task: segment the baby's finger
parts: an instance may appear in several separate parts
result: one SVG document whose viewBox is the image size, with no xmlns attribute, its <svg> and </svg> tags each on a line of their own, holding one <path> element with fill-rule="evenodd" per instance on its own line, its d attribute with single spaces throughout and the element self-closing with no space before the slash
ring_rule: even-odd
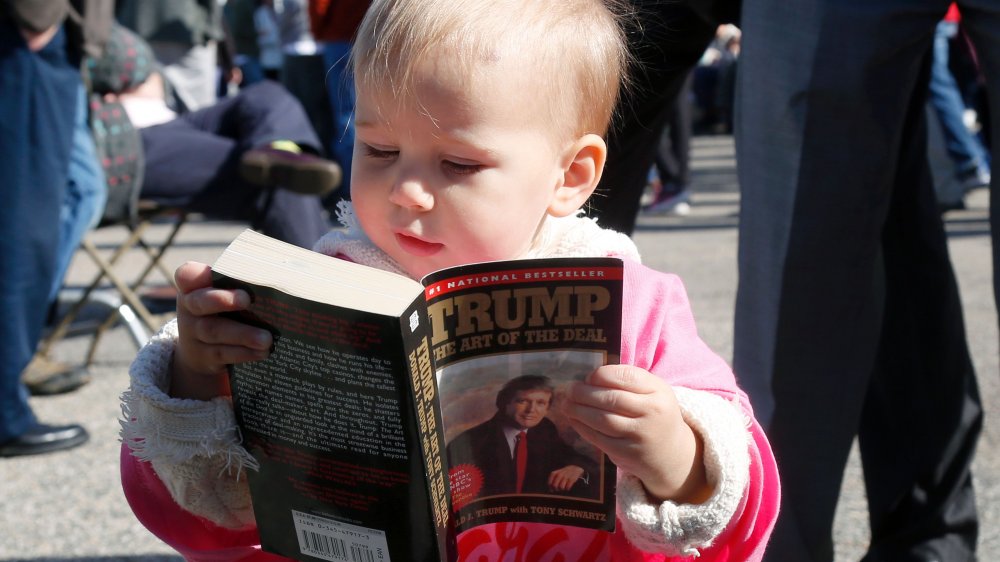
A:
<svg viewBox="0 0 1000 562">
<path fill-rule="evenodd" d="M 583 383 L 575 383 L 569 387 L 568 393 L 569 403 L 585 406 L 629 417 L 638 417 L 649 411 L 652 394 L 638 394 L 633 392 Z"/>
<path fill-rule="evenodd" d="M 266 330 L 237 321 L 215 316 L 193 318 L 187 328 L 195 339 L 202 343 L 214 346 L 228 346 L 241 347 L 257 351 L 266 351 L 270 349 L 273 339 L 270 333 Z M 253 358 L 257 359 L 263 358 L 258 355 Z"/>
<path fill-rule="evenodd" d="M 255 349 L 240 345 L 214 345 L 208 348 L 212 364 L 225 365 L 263 360 L 269 356 L 268 349 Z"/>
<path fill-rule="evenodd" d="M 619 439 L 634 439 L 640 434 L 642 423 L 642 418 L 638 417 L 620 415 L 603 409 L 577 404 L 571 404 L 566 407 L 564 413 L 577 423 L 573 426 L 581 431 L 581 425 L 608 438 Z"/>
<path fill-rule="evenodd" d="M 211 269 L 209 265 L 197 262 L 190 261 L 183 264 L 175 270 L 174 278 L 181 293 L 187 293 L 194 290 L 211 286 Z"/>
<path fill-rule="evenodd" d="M 195 316 L 204 316 L 243 310 L 250 306 L 250 296 L 245 291 L 225 289 L 203 288 L 187 293 L 178 294 L 178 307 Z"/>
<path fill-rule="evenodd" d="M 649 394 L 661 390 L 664 384 L 658 377 L 652 375 L 646 370 L 629 365 L 614 364 L 602 366 L 593 371 L 585 380 L 588 384 L 606 388 L 623 390 L 639 394 Z"/>
<path fill-rule="evenodd" d="M 618 450 L 624 445 L 620 439 L 605 434 L 591 427 L 580 422 L 573 423 L 573 427 L 583 439 L 595 447 L 608 454 L 614 460 L 618 453 Z"/>
</svg>

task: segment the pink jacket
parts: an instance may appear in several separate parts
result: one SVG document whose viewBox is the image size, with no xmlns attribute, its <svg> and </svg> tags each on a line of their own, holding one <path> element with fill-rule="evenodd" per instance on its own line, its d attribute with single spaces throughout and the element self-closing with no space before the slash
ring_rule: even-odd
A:
<svg viewBox="0 0 1000 562">
<path fill-rule="evenodd" d="M 746 395 L 738 387 L 730 367 L 699 338 L 686 293 L 678 276 L 660 273 L 633 262 L 626 262 L 621 362 L 645 368 L 673 385 L 712 393 L 740 406 L 747 420 L 749 433 L 750 475 L 740 504 L 725 530 L 709 547 L 701 549 L 698 562 L 760 560 L 777 516 L 780 495 L 777 468 L 766 437 L 755 419 Z M 256 527 L 239 530 L 225 529 L 179 508 L 149 463 L 137 460 L 124 445 L 121 456 L 121 474 L 125 495 L 137 517 L 153 533 L 189 560 L 282 560 L 260 550 Z M 640 561 L 685 560 L 694 558 L 673 558 L 641 552 L 629 542 L 621 528 L 614 534 L 582 529 L 536 524 L 502 524 L 477 527 L 458 536 L 460 560 L 479 561 L 515 560 L 525 562 L 556 560 L 577 561 Z"/>
</svg>

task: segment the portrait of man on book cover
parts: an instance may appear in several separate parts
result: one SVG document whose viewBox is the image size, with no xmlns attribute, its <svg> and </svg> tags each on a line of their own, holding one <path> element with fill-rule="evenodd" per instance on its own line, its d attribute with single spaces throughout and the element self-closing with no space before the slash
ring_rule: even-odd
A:
<svg viewBox="0 0 1000 562">
<path fill-rule="evenodd" d="M 513 366 L 509 359 L 502 361 L 504 366 L 475 365 L 476 361 L 466 361 L 451 368 L 462 367 L 462 374 L 448 373 L 454 382 L 460 376 L 463 382 L 476 388 L 457 394 L 454 401 L 442 395 L 443 417 L 453 492 L 460 504 L 487 497 L 515 494 L 558 496 L 597 500 L 603 488 L 600 453 L 584 441 L 560 418 L 556 404 L 560 397 L 560 390 L 571 380 L 582 378 L 592 369 L 593 353 L 585 352 L 521 354 Z M 441 387 L 457 386 L 450 382 Z"/>
</svg>

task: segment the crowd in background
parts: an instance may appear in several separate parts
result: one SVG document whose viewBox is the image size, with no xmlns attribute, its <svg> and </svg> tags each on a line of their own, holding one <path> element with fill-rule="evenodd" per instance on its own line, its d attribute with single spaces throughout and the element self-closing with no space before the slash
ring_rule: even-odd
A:
<svg viewBox="0 0 1000 562">
<path fill-rule="evenodd" d="M 951 395 L 955 424 L 941 427 L 920 446 L 949 465 L 955 476 L 939 490 L 919 475 L 872 498 L 873 544 L 889 553 L 922 531 L 937 534 L 947 546 L 914 546 L 964 560 L 977 531 L 967 468 L 982 419 L 940 223 L 941 212 L 962 208 L 968 192 L 990 186 L 993 143 L 988 85 L 996 89 L 997 9 L 970 1 L 970 11 L 924 2 L 937 15 L 934 30 L 850 19 L 857 14 L 744 0 L 742 16 L 698 13 L 702 26 L 686 61 L 670 69 L 669 80 L 639 84 L 666 84 L 649 115 L 627 105 L 644 132 L 613 133 L 603 201 L 592 211 L 601 223 L 631 235 L 640 213 L 685 215 L 698 203 L 689 165 L 691 135 L 736 134 L 741 182 L 740 273 L 734 366 L 765 422 L 771 422 L 776 453 L 790 485 L 774 548 L 824 559 L 843 458 L 852 439 L 861 432 L 866 474 L 873 484 L 893 478 L 877 452 L 900 434 L 881 430 L 880 418 L 893 411 L 903 420 L 914 413 L 899 406 L 900 372 L 933 379 L 935 406 Z M 135 185 L 144 196 L 216 217 L 242 219 L 264 231 L 306 247 L 330 226 L 329 213 L 350 193 L 353 91 L 346 64 L 352 36 L 368 3 L 327 0 L 77 0 L 43 5 L 0 1 L 0 75 L 26 78 L 0 82 L 0 169 L 9 203 L 0 207 L 0 311 L 0 456 L 35 454 L 79 446 L 88 439 L 82 426 L 47 426 L 32 415 L 28 394 L 70 391 L 86 382 L 86 373 L 68 365 L 40 365 L 31 361 L 72 254 L 87 231 L 97 225 L 123 185 Z M 842 373 L 860 373 L 847 386 L 859 396 L 817 428 L 801 422 L 808 417 L 820 360 L 837 390 L 843 391 Z M 898 90 L 871 89 L 863 64 L 906 44 L 907 59 L 878 79 L 902 83 Z M 810 39 L 832 29 L 874 37 L 837 52 L 843 41 Z M 829 457 L 801 445 L 824 435 L 837 445 Z M 907 502 L 926 508 L 934 522 L 910 520 Z M 914 328 L 908 311 L 917 308 L 935 331 Z M 815 518 L 794 519 L 816 496 L 821 495 Z M 906 351 L 935 341 L 941 353 L 924 356 Z M 816 297 L 826 287 L 847 288 L 841 300 Z M 869 144 L 864 162 L 845 143 Z M 205 164 L 178 169 L 175 163 L 197 157 Z M 950 165 L 927 169 L 928 153 Z M 828 266 L 819 267 L 807 256 L 823 254 Z M 916 277 L 928 282 L 915 290 L 906 283 Z M 919 499 L 921 486 L 931 488 L 930 499 Z M 926 393 L 911 398 L 913 404 L 927 403 Z M 805 76 L 814 63 L 824 71 Z"/>
</svg>

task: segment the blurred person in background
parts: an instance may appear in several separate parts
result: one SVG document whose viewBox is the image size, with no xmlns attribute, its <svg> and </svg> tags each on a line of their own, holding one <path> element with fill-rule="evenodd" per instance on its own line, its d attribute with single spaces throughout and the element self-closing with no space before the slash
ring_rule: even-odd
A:
<svg viewBox="0 0 1000 562">
<path fill-rule="evenodd" d="M 99 2 L 79 2 L 74 10 L 67 1 L 0 0 L 0 123 L 0 174 L 4 179 L 5 204 L 0 207 L 0 251 L 4 260 L 0 268 L 0 373 L 0 457 L 31 455 L 73 448 L 87 442 L 88 433 L 80 424 L 50 425 L 37 420 L 28 401 L 29 392 L 21 378 L 40 340 L 53 287 L 59 282 L 60 244 L 64 243 L 63 213 L 67 210 L 71 161 L 83 87 L 78 65 L 85 50 L 100 50 L 100 25 L 88 26 L 86 16 L 102 13 Z M 110 14 L 110 5 L 104 5 L 104 12 Z"/>
<path fill-rule="evenodd" d="M 866 487 L 871 539 L 864 561 L 974 561 L 979 527 L 970 467 L 982 426 L 982 407 L 966 339 L 961 304 L 928 163 L 926 103 L 935 29 L 951 3 L 947 0 L 887 0 L 857 4 L 830 0 L 744 0 L 740 23 L 743 33 L 739 64 L 736 135 L 741 202 L 733 367 L 766 427 L 782 471 L 782 512 L 764 560 L 805 562 L 834 560 L 832 527 L 846 462 L 856 436 Z M 1000 96 L 1000 4 L 994 0 L 958 1 L 964 26 L 977 49 L 992 103 Z M 1000 214 L 991 213 L 995 293 L 998 285 Z"/>
<path fill-rule="evenodd" d="M 607 164 L 598 187 L 589 203 L 588 214 L 596 218 L 603 227 L 631 235 L 633 231 L 661 137 L 690 72 L 702 57 L 721 24 L 738 20 L 740 0 L 629 0 L 635 11 L 634 23 L 626 31 L 634 61 L 631 70 L 631 83 L 624 91 L 616 113 L 616 120 L 608 136 L 609 150 Z"/>
<path fill-rule="evenodd" d="M 354 125 L 352 121 L 355 102 L 354 86 L 348 70 L 348 59 L 353 37 L 371 0 L 310 0 L 308 8 L 312 34 L 322 53 L 326 70 L 325 83 L 329 98 L 329 107 L 332 120 L 328 153 L 343 169 L 343 184 L 349 186 L 354 143 Z M 349 196 L 349 190 L 341 190 L 325 201 L 327 208 L 334 209 L 338 200 Z"/>
<path fill-rule="evenodd" d="M 162 67 L 162 73 L 174 92 L 180 106 L 176 109 L 183 111 L 193 111 L 215 103 L 217 96 L 218 50 L 225 37 L 222 21 L 222 7 L 217 0 L 116 0 L 115 15 L 120 23 L 135 32 L 149 43 L 156 59 Z"/>
</svg>

